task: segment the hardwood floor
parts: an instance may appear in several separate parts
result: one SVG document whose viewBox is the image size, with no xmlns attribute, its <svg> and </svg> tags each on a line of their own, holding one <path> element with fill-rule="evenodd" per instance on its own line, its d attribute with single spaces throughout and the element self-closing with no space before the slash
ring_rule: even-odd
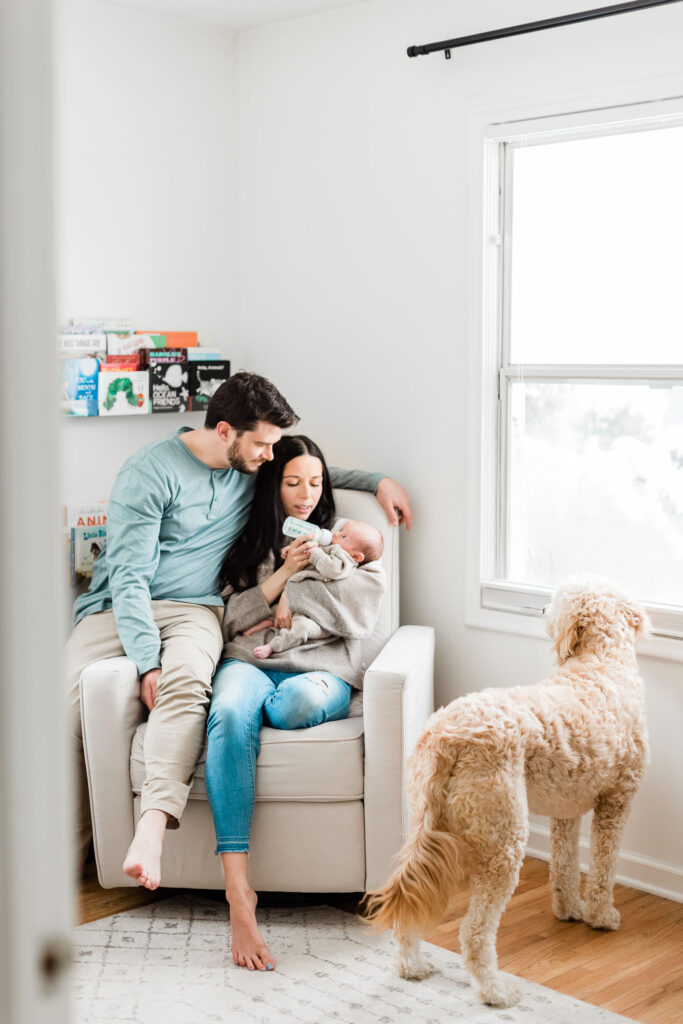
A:
<svg viewBox="0 0 683 1024">
<path fill-rule="evenodd" d="M 618 885 L 615 891 L 615 902 L 622 915 L 622 928 L 617 932 L 598 932 L 581 923 L 561 923 L 552 916 L 548 886 L 548 864 L 527 857 L 516 893 L 505 911 L 498 935 L 498 950 L 501 969 L 645 1024 L 683 1024 L 683 905 Z M 175 890 L 160 890 L 155 893 L 129 888 L 102 890 L 91 864 L 80 889 L 79 922 L 83 923 L 177 894 Z M 457 931 L 469 897 L 466 888 L 455 894 L 447 916 L 429 939 L 445 948 L 458 951 Z M 357 906 L 354 900 L 337 896 L 319 897 L 263 894 L 262 902 L 283 904 L 324 903 L 354 912 Z M 203 893 L 213 898 L 223 900 L 221 893 Z"/>
</svg>

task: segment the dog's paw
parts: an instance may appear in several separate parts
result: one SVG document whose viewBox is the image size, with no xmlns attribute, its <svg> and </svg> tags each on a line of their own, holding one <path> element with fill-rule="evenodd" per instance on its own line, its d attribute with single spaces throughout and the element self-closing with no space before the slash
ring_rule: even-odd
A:
<svg viewBox="0 0 683 1024">
<path fill-rule="evenodd" d="M 584 912 L 583 920 L 590 926 L 596 929 L 613 930 L 618 930 L 621 923 L 621 915 L 615 907 L 612 906 L 604 908 L 593 908 L 587 907 Z"/>
<path fill-rule="evenodd" d="M 561 921 L 584 921 L 585 905 L 580 898 L 557 893 L 553 893 L 552 904 L 553 913 L 556 918 Z"/>
<path fill-rule="evenodd" d="M 479 987 L 478 996 L 484 1004 L 494 1007 L 504 1008 L 516 1005 L 521 997 L 521 989 L 513 982 L 500 974 Z"/>
<path fill-rule="evenodd" d="M 400 976 L 408 980 L 423 980 L 433 974 L 434 970 L 434 966 L 421 955 L 417 955 L 408 959 L 398 960 L 398 971 Z"/>
</svg>

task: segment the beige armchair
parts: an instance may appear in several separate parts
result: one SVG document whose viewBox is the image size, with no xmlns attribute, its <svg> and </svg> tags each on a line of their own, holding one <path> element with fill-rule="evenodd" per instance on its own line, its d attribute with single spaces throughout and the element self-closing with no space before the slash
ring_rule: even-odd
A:
<svg viewBox="0 0 683 1024">
<path fill-rule="evenodd" d="M 333 892 L 360 892 L 379 885 L 388 875 L 391 859 L 403 843 L 407 825 L 404 770 L 406 760 L 433 709 L 434 630 L 428 627 L 399 626 L 399 531 L 391 527 L 373 496 L 355 491 L 339 491 L 335 494 L 340 515 L 372 522 L 383 532 L 385 543 L 384 563 L 388 585 L 377 627 L 364 644 L 365 677 L 363 695 L 354 696 L 350 718 L 303 730 L 283 731 L 263 727 L 257 768 L 256 797 L 249 862 L 249 881 L 256 891 Z M 98 876 L 102 887 L 136 885 L 120 868 L 134 833 L 144 776 L 143 741 L 147 712 L 139 698 L 139 683 L 134 664 L 121 656 L 91 664 L 81 676 L 81 710 Z M 163 886 L 222 890 L 224 883 L 220 859 L 216 857 L 213 824 L 204 784 L 205 750 L 197 767 L 180 829 L 167 832 L 162 860 Z"/>
</svg>

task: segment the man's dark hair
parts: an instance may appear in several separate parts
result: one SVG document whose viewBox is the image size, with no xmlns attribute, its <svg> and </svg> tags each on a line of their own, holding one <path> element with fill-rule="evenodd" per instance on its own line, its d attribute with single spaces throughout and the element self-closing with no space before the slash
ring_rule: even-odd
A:
<svg viewBox="0 0 683 1024">
<path fill-rule="evenodd" d="M 222 590 L 228 582 L 238 591 L 256 586 L 258 568 L 271 553 L 274 557 L 274 569 L 283 564 L 280 552 L 288 541 L 282 534 L 282 526 L 286 517 L 281 500 L 280 491 L 284 468 L 291 460 L 302 455 L 310 455 L 319 459 L 322 465 L 322 494 L 308 521 L 312 524 L 329 530 L 336 517 L 334 498 L 328 468 L 320 448 L 309 438 L 303 435 L 285 435 L 273 447 L 273 460 L 262 465 L 257 474 L 251 513 L 244 532 L 233 545 L 225 557 L 220 573 L 220 586 Z"/>
<path fill-rule="evenodd" d="M 275 386 L 264 377 L 251 373 L 240 371 L 223 382 L 210 400 L 207 408 L 204 426 L 209 429 L 215 429 L 219 422 L 224 421 L 228 423 L 240 434 L 245 431 L 254 429 L 257 422 L 261 421 L 285 429 L 297 423 L 299 418 Z"/>
</svg>

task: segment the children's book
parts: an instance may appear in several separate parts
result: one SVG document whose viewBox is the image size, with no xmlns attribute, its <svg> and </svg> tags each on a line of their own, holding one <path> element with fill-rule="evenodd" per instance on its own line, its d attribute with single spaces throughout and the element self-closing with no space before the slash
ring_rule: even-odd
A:
<svg viewBox="0 0 683 1024">
<path fill-rule="evenodd" d="M 205 411 L 208 406 L 210 400 L 223 382 L 230 377 L 230 363 L 227 359 L 219 361 L 195 362 L 188 362 L 190 399 L 190 411 Z"/>
<path fill-rule="evenodd" d="M 70 354 L 84 356 L 98 352 L 106 352 L 107 337 L 105 333 L 72 331 L 61 332 L 57 337 L 59 355 L 68 350 Z"/>
<path fill-rule="evenodd" d="M 149 379 L 150 395 L 150 409 L 152 413 L 177 412 L 182 413 L 187 411 L 189 407 L 188 372 L 187 364 L 181 361 L 169 362 L 154 359 L 150 359 Z"/>
<path fill-rule="evenodd" d="M 99 382 L 98 402 L 100 416 L 125 415 L 141 415 L 149 413 L 149 377 L 147 371 L 128 371 L 118 370 L 114 373 L 104 370 L 100 373 Z"/>
<path fill-rule="evenodd" d="M 150 367 L 156 364 L 181 363 L 186 361 L 187 357 L 187 349 L 177 348 L 165 348 L 167 349 L 150 350 L 147 354 L 148 363 Z"/>
<path fill-rule="evenodd" d="M 70 570 L 72 586 L 77 587 L 92 576 L 94 563 L 102 552 L 106 537 L 106 525 L 108 502 L 95 502 L 87 504 L 67 506 L 65 510 L 66 526 L 70 547 Z"/>
<path fill-rule="evenodd" d="M 204 348 L 200 346 L 187 349 L 187 361 L 221 361 L 221 353 L 218 349 L 210 348 Z"/>
<path fill-rule="evenodd" d="M 62 382 L 62 388 L 60 402 L 60 410 L 63 414 L 78 416 L 98 416 L 98 396 L 99 360 L 90 356 L 79 358 L 65 358 L 60 360 L 60 367 Z"/>
<path fill-rule="evenodd" d="M 165 337 L 165 346 L 169 348 L 186 348 L 198 346 L 198 337 L 197 332 L 172 332 L 164 331 L 160 332 L 152 331 L 146 332 L 138 331 L 138 335 L 161 336 Z"/>
</svg>

